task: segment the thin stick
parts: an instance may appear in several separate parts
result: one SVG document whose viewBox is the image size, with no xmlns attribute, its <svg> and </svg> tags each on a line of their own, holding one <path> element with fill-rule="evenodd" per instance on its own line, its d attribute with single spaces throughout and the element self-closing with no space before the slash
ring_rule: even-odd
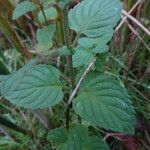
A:
<svg viewBox="0 0 150 150">
<path fill-rule="evenodd" d="M 150 31 L 144 26 L 136 19 L 125 11 L 124 9 L 122 12 L 122 14 L 126 16 L 135 23 L 137 24 L 135 25 L 138 25 L 146 34 L 150 36 Z"/>
<path fill-rule="evenodd" d="M 124 23 L 127 18 L 127 16 L 125 16 L 116 28 L 114 32 L 118 31 Z M 128 13 L 129 14 L 131 14 L 139 4 L 141 1 L 142 3 L 142 0 L 138 0 L 130 10 Z"/>
<path fill-rule="evenodd" d="M 127 24 L 130 29 L 139 39 L 148 50 L 150 53 L 150 48 L 144 41 L 138 33 L 129 23 L 129 22 L 126 21 Z"/>
<path fill-rule="evenodd" d="M 91 69 L 94 64 L 96 60 L 96 56 L 91 62 L 87 68 L 78 82 L 70 97 L 67 103 L 69 106 L 72 102 L 74 97 L 79 89 L 82 82 Z"/>
</svg>

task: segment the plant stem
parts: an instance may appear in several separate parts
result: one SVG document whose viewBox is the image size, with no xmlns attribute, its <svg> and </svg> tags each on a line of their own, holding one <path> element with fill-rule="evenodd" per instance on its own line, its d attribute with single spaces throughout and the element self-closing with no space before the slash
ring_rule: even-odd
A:
<svg viewBox="0 0 150 150">
<path fill-rule="evenodd" d="M 72 101 L 78 90 L 79 89 L 82 82 L 91 69 L 94 64 L 96 60 L 96 56 L 91 62 L 87 68 L 78 82 L 78 83 L 72 93 L 67 103 L 69 107 L 69 105 L 73 102 Z"/>
<path fill-rule="evenodd" d="M 73 105 L 69 105 L 67 108 L 66 115 L 66 125 L 67 131 L 69 129 L 70 119 L 70 109 L 72 106 Z"/>
<path fill-rule="evenodd" d="M 68 23 L 68 8 L 65 8 L 63 12 L 64 20 L 64 32 L 65 44 L 66 44 L 68 49 L 69 49 L 71 54 L 72 54 L 71 41 L 69 28 Z M 70 79 L 71 77 L 71 85 L 73 89 L 74 87 L 74 80 L 75 82 L 74 75 L 74 71 L 72 61 L 72 56 L 68 56 L 67 59 L 67 61 L 69 69 L 68 68 Z"/>
<path fill-rule="evenodd" d="M 70 33 L 69 29 L 68 20 L 68 6 L 63 10 L 64 26 L 64 35 L 65 43 L 67 47 L 70 51 L 71 55 L 72 54 L 71 41 Z M 69 76 L 71 80 L 71 89 L 73 90 L 75 83 L 75 77 L 72 61 L 72 56 L 68 56 L 67 59 L 68 70 Z M 70 116 L 70 109 L 72 108 L 72 104 L 70 103 L 67 108 L 66 117 L 66 123 L 67 129 L 69 128 Z"/>
<path fill-rule="evenodd" d="M 63 19 L 62 12 L 60 8 L 56 6 L 55 8 L 57 9 L 57 18 L 55 22 L 56 22 L 56 31 L 57 39 L 59 43 L 59 44 L 63 44 L 63 39 L 64 39 L 63 35 L 64 37 L 63 28 Z"/>
<path fill-rule="evenodd" d="M 43 7 L 39 0 L 37 0 L 38 4 L 39 7 L 42 13 L 47 26 L 49 25 L 48 21 L 45 14 Z"/>
</svg>

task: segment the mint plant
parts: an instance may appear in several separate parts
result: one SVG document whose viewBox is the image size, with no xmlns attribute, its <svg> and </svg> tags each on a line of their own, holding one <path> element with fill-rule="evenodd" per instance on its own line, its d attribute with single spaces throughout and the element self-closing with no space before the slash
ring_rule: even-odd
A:
<svg viewBox="0 0 150 150">
<path fill-rule="evenodd" d="M 6 76 L 1 76 L 0 84 L 1 90 L 1 95 L 6 99 L 17 106 L 29 109 L 42 109 L 55 106 L 56 105 L 62 105 L 63 109 L 66 110 L 66 124 L 63 124 L 63 127 L 53 129 L 49 133 L 47 139 L 55 143 L 56 149 L 69 150 L 83 150 L 88 149 L 93 150 L 100 149 L 105 150 L 109 149 L 107 144 L 102 139 L 101 135 L 94 135 L 88 127 L 91 126 L 95 129 L 101 129 L 110 132 L 119 132 L 125 134 L 134 134 L 134 127 L 135 121 L 134 110 L 129 96 L 121 81 L 112 76 L 107 72 L 105 71 L 104 67 L 109 50 L 108 42 L 110 41 L 113 35 L 113 30 L 120 18 L 122 9 L 121 3 L 117 0 L 83 0 L 72 8 L 70 8 L 70 1 L 40 1 L 36 4 L 27 0 L 18 4 L 13 13 L 12 19 L 15 20 L 29 12 L 34 11 L 36 12 L 35 21 L 41 25 L 36 32 L 36 36 L 37 42 L 32 59 L 26 63 L 23 67 L 16 72 Z M 65 107 L 62 103 L 61 102 L 65 103 Z M 33 53 L 33 51 L 28 52 Z"/>
</svg>

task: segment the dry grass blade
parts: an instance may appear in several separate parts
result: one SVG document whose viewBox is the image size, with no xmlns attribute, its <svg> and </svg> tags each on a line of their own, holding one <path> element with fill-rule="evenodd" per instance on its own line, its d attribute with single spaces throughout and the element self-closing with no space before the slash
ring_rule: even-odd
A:
<svg viewBox="0 0 150 150">
<path fill-rule="evenodd" d="M 150 47 L 146 44 L 142 38 L 138 33 L 129 23 L 130 22 L 125 21 L 129 28 L 139 39 L 143 44 L 144 45 L 147 50 L 148 48 L 149 53 L 150 51 Z"/>
<path fill-rule="evenodd" d="M 116 28 L 114 32 L 118 31 L 124 23 L 125 21 L 125 19 L 126 21 L 128 17 L 126 16 L 125 16 Z M 129 14 L 131 14 L 135 9 L 143 0 L 138 0 L 130 10 L 128 13 Z"/>
<path fill-rule="evenodd" d="M 127 13 L 124 9 L 122 12 L 122 14 L 126 16 L 131 20 L 137 25 L 149 36 L 150 36 L 150 31 L 136 19 L 132 16 L 129 14 L 128 15 L 128 11 Z"/>
</svg>

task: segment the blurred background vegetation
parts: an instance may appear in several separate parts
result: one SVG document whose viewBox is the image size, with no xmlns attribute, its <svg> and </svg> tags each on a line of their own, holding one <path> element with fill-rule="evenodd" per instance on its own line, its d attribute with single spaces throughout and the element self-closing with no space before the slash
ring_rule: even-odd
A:
<svg viewBox="0 0 150 150">
<path fill-rule="evenodd" d="M 105 65 L 101 61 L 101 66 L 103 66 L 107 72 L 111 72 L 111 74 L 121 79 L 127 88 L 133 102 L 136 113 L 136 132 L 134 136 L 125 136 L 121 137 L 116 135 L 107 134 L 107 142 L 110 143 L 111 150 L 124 150 L 122 149 L 132 150 L 136 149 L 143 150 L 150 150 L 150 0 L 124 0 L 123 3 L 124 10 L 122 14 L 122 19 L 115 30 L 113 39 L 110 43 L 110 54 Z M 43 149 L 47 150 L 52 149 L 51 144 L 47 139 L 47 133 L 51 128 L 59 126 L 65 122 L 64 114 L 65 112 L 62 107 L 58 105 L 52 109 L 50 108 L 46 110 L 28 110 L 16 107 L 0 97 L 0 150 L 9 150 L 13 149 L 24 150 L 30 150 Z M 12 21 L 12 13 L 18 2 L 22 0 L 0 0 L 0 74 L 5 75 L 14 72 L 18 69 L 31 58 L 31 53 L 35 48 L 36 43 L 35 32 L 41 25 L 36 19 L 36 14 L 30 13 L 20 18 L 16 21 Z M 37 0 L 33 0 L 37 4 L 38 6 Z"/>
</svg>

